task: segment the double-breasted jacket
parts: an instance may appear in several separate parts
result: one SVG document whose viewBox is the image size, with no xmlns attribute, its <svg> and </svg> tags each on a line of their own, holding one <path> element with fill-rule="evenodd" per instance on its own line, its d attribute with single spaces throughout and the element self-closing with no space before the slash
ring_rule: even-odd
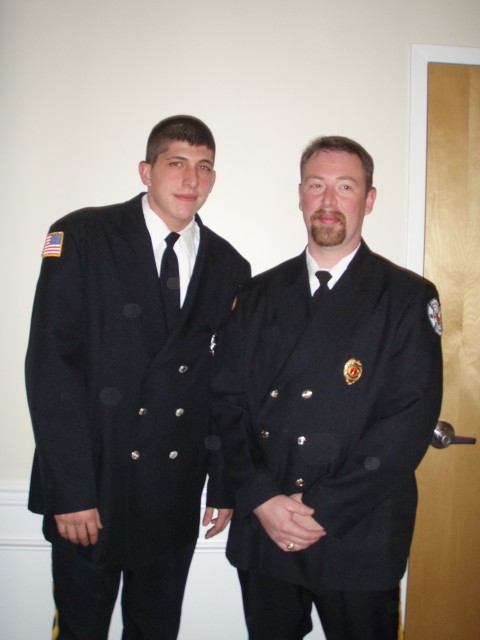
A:
<svg viewBox="0 0 480 640">
<path fill-rule="evenodd" d="M 230 244 L 203 225 L 199 217 L 200 241 L 197 259 L 177 327 L 167 334 L 151 240 L 144 219 L 140 195 L 126 203 L 71 213 L 51 226 L 51 232 L 62 233 L 63 243 L 59 257 L 44 257 L 35 298 L 26 363 L 27 390 L 36 444 L 28 508 L 45 515 L 44 530 L 48 540 L 57 540 L 53 514 L 68 513 L 98 507 L 103 525 L 98 544 L 80 551 L 93 560 L 133 566 L 149 562 L 173 548 L 195 541 L 198 534 L 200 499 L 207 472 L 210 476 L 207 501 L 213 507 L 229 506 L 215 473 L 218 446 L 211 434 L 210 377 L 214 359 L 215 335 L 230 309 L 237 288 L 249 275 L 249 265 Z"/>
<path fill-rule="evenodd" d="M 219 338 L 218 370 L 214 378 L 215 422 L 236 494 L 236 510 L 230 531 L 227 551 L 230 561 L 239 568 L 257 570 L 314 589 L 389 589 L 396 585 L 404 573 L 414 525 L 417 497 L 414 473 L 430 442 L 440 409 L 442 388 L 441 321 L 437 290 L 430 282 L 373 254 L 363 242 L 348 268 L 319 307 L 313 309 L 304 253 L 252 279 L 240 293 L 226 331 Z M 276 495 L 302 493 L 303 502 L 315 509 L 315 517 L 328 534 L 304 552 L 288 553 L 276 547 L 263 530 L 251 510 Z"/>
</svg>

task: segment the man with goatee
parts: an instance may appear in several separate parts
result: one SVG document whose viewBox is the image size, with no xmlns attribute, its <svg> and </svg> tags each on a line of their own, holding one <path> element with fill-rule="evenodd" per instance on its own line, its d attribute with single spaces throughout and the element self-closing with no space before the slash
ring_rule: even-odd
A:
<svg viewBox="0 0 480 640">
<path fill-rule="evenodd" d="M 414 526 L 417 497 L 414 472 L 427 449 L 440 411 L 442 388 L 441 321 L 437 291 L 431 283 L 373 253 L 362 239 L 362 224 L 375 202 L 372 158 L 360 144 L 341 136 L 316 138 L 302 154 L 299 198 L 308 237 L 307 249 L 298 256 L 252 279 L 239 294 L 226 331 L 219 336 L 218 371 L 214 381 L 216 427 L 235 493 L 236 505 L 227 547 L 228 559 L 238 570 L 250 640 L 300 640 L 312 629 L 310 610 L 315 604 L 328 640 L 397 640 L 399 623 L 399 583 L 404 573 Z"/>
</svg>

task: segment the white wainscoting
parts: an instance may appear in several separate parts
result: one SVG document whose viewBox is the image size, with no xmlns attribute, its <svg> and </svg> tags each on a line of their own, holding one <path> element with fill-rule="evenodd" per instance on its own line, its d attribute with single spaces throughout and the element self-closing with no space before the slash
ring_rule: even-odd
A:
<svg viewBox="0 0 480 640">
<path fill-rule="evenodd" d="M 0 640 L 48 640 L 51 636 L 50 632 L 53 616 L 53 603 L 51 595 L 50 549 L 41 532 L 41 517 L 27 511 L 27 491 L 24 486 L 0 484 Z M 190 572 L 185 596 L 179 640 L 247 640 L 247 635 L 243 615 L 240 592 L 235 571 L 225 559 L 225 533 L 212 540 L 199 540 Z M 109 640 L 121 640 L 121 618 L 118 606 L 113 616 Z M 317 617 L 308 640 L 326 640 Z"/>
</svg>

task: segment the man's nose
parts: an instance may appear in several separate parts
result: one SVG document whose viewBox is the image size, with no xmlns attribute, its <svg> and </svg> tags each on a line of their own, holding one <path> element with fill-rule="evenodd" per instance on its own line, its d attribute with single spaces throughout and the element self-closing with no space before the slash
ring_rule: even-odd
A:
<svg viewBox="0 0 480 640">
<path fill-rule="evenodd" d="M 336 202 L 336 191 L 334 187 L 326 185 L 322 193 L 322 207 L 329 207 L 333 206 Z"/>
<path fill-rule="evenodd" d="M 196 187 L 198 183 L 198 176 L 196 167 L 187 166 L 184 173 L 183 180 L 184 184 L 190 187 Z"/>
</svg>

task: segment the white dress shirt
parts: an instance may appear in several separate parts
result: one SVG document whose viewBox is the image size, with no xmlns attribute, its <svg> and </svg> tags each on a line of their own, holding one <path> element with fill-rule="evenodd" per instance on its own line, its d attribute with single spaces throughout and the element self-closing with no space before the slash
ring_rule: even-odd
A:
<svg viewBox="0 0 480 640">
<path fill-rule="evenodd" d="M 178 232 L 180 237 L 175 243 L 174 248 L 179 264 L 180 290 L 180 306 L 183 306 L 189 284 L 193 271 L 200 241 L 200 230 L 198 225 L 193 218 L 192 220 L 182 231 Z M 159 274 L 162 258 L 166 247 L 165 238 L 169 235 L 170 231 L 163 221 L 150 207 L 148 202 L 147 193 L 142 197 L 142 206 L 146 224 L 148 230 L 151 238 L 157 270 Z"/>
</svg>

